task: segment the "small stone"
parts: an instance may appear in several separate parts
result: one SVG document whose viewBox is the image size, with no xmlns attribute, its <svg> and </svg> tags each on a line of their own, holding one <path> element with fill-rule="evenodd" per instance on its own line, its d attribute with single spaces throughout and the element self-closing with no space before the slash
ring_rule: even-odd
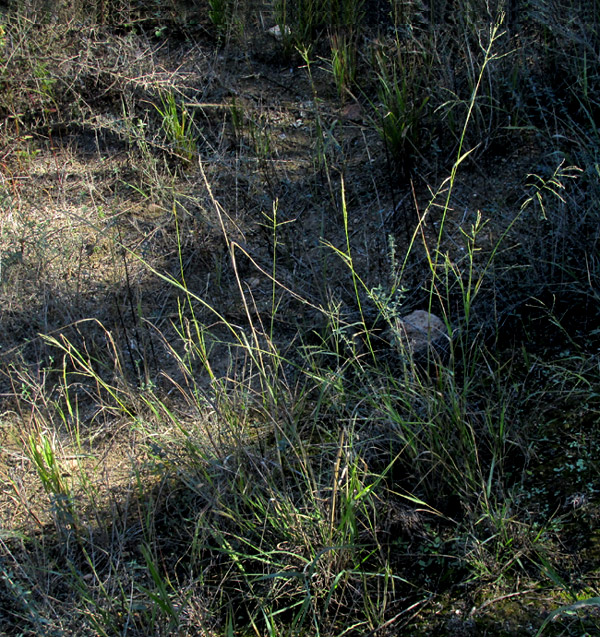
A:
<svg viewBox="0 0 600 638">
<path fill-rule="evenodd" d="M 362 108 L 359 103 L 347 104 L 341 111 L 340 114 L 342 118 L 352 121 L 358 122 L 362 120 Z"/>
<path fill-rule="evenodd" d="M 290 28 L 287 25 L 285 25 L 282 32 L 280 25 L 276 25 L 266 30 L 268 34 L 278 40 L 282 39 L 284 34 L 287 36 L 289 36 L 291 32 Z"/>
<path fill-rule="evenodd" d="M 445 324 L 440 318 L 433 314 L 423 310 L 417 310 L 397 320 L 395 326 L 388 331 L 392 336 L 392 341 L 396 343 L 400 348 L 406 348 L 414 354 L 420 355 L 426 352 L 430 348 L 437 350 L 443 348 L 443 342 L 448 339 L 448 332 Z"/>
</svg>

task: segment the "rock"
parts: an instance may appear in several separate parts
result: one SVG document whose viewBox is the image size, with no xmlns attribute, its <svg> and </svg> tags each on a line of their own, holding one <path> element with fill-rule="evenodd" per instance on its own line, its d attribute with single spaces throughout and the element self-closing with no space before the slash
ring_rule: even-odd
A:
<svg viewBox="0 0 600 638">
<path fill-rule="evenodd" d="M 340 114 L 343 119 L 355 122 L 360 122 L 363 117 L 363 111 L 361 105 L 358 103 L 349 104 L 342 108 Z"/>
<path fill-rule="evenodd" d="M 274 38 L 278 40 L 282 40 L 284 35 L 287 37 L 289 37 L 291 33 L 290 27 L 285 24 L 283 31 L 279 24 L 272 27 L 266 30 L 267 34 Z"/>
<path fill-rule="evenodd" d="M 448 332 L 445 324 L 438 316 L 423 310 L 418 310 L 398 319 L 387 332 L 391 337 L 390 342 L 401 350 L 407 349 L 415 355 L 423 355 L 430 349 L 437 351 L 443 350 L 448 340 Z"/>
</svg>

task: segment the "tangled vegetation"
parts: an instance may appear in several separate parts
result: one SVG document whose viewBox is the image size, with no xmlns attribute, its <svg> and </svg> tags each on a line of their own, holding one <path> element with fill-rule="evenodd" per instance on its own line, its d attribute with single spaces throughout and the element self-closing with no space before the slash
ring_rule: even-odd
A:
<svg viewBox="0 0 600 638">
<path fill-rule="evenodd" d="M 596 0 L 148 0 L 16 0 L 0 14 L 0 630 L 8 635 L 590 635 L 599 631 L 600 422 L 600 3 Z M 416 310 L 438 317 L 437 337 L 418 344 L 407 339 L 406 318 Z"/>
</svg>

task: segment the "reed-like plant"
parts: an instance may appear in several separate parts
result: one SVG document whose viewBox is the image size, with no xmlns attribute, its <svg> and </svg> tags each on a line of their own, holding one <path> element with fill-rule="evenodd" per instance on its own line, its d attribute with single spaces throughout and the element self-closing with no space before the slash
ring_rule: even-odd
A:
<svg viewBox="0 0 600 638">
<path fill-rule="evenodd" d="M 335 32 L 330 35 L 331 57 L 331 66 L 333 75 L 340 100 L 344 102 L 347 97 L 351 92 L 356 81 L 357 71 L 357 49 L 356 42 L 351 33 L 347 33 L 343 32 Z"/>
<path fill-rule="evenodd" d="M 154 105 L 162 119 L 162 127 L 169 143 L 172 145 L 173 153 L 181 158 L 186 164 L 190 163 L 197 153 L 196 144 L 195 125 L 192 117 L 187 110 L 185 106 L 179 106 L 172 91 L 161 96 L 161 106 Z"/>
<path fill-rule="evenodd" d="M 300 0 L 294 3 L 287 0 L 278 0 L 275 4 L 275 17 L 285 40 L 289 39 L 295 47 L 311 49 L 316 40 L 317 36 L 327 30 L 335 31 L 341 29 L 350 30 L 359 28 L 364 16 L 364 0 Z"/>
<path fill-rule="evenodd" d="M 404 52 L 402 43 L 398 40 L 393 40 L 390 46 L 376 46 L 374 53 L 377 78 L 377 103 L 372 103 L 374 107 L 373 125 L 379 134 L 394 165 L 402 173 L 407 175 L 410 170 L 413 157 L 422 151 L 422 131 L 427 113 L 427 106 L 430 98 L 427 86 L 428 75 L 425 61 L 409 52 Z"/>
</svg>

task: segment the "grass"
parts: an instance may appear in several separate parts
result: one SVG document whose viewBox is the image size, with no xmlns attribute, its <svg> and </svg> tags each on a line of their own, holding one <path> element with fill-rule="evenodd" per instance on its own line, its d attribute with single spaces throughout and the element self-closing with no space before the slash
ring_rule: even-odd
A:
<svg viewBox="0 0 600 638">
<path fill-rule="evenodd" d="M 594 8 L 580 3 L 514 3 L 508 16 L 490 3 L 460 1 L 449 16 L 442 3 L 343 1 L 327 3 L 210 2 L 204 7 L 98 3 L 86 23 L 48 17 L 42 5 L 16 6 L 2 13 L 0 35 L 0 202 L 0 476 L 0 625 L 5 634 L 130 635 L 578 635 L 597 632 L 598 417 L 600 410 L 598 295 L 598 159 Z M 409 318 L 414 310 L 433 312 L 444 329 L 414 328 Z M 278 41 L 266 31 L 276 22 L 285 36 Z"/>
</svg>

